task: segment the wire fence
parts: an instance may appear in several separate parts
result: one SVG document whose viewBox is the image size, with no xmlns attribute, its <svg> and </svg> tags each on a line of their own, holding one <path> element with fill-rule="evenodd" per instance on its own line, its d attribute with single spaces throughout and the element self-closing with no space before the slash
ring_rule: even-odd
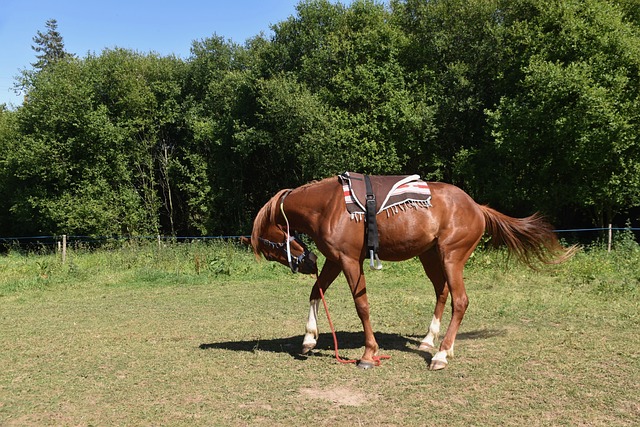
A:
<svg viewBox="0 0 640 427">
<path fill-rule="evenodd" d="M 38 236 L 0 237 L 0 252 L 7 252 L 14 249 L 25 251 L 38 251 L 51 252 L 56 251 L 61 254 L 62 264 L 66 261 L 68 248 L 114 248 L 127 243 L 156 241 L 159 249 L 162 249 L 163 245 L 175 243 L 189 243 L 219 241 L 234 242 L 239 243 L 244 238 L 251 237 L 246 235 L 189 236 L 165 236 L 161 235 L 133 236 L 94 236 L 72 235 L 49 236 L 44 235 Z M 640 228 L 634 227 L 610 227 L 592 228 L 558 229 L 554 230 L 562 240 L 582 243 L 591 242 L 606 243 L 608 252 L 611 252 L 614 240 L 614 232 L 621 233 L 632 233 L 632 239 L 638 242 L 640 237 Z M 590 238 L 575 238 L 583 233 L 598 233 Z"/>
<path fill-rule="evenodd" d="M 28 244 L 49 245 L 54 246 L 66 239 L 67 244 L 77 243 L 94 244 L 114 242 L 141 241 L 179 242 L 212 241 L 212 240 L 227 241 L 239 240 L 245 237 L 251 237 L 247 235 L 229 235 L 207 236 L 167 236 L 163 235 L 133 236 L 94 236 L 72 235 L 57 235 L 47 236 L 44 235 L 40 236 L 1 237 L 0 238 L 0 244 L 15 244 L 19 245 Z"/>
<path fill-rule="evenodd" d="M 553 231 L 557 233 L 572 232 L 576 232 L 599 231 L 633 231 L 635 232 L 640 231 L 640 228 L 630 227 L 604 227 L 600 228 L 589 228 L 567 229 L 557 229 Z"/>
<path fill-rule="evenodd" d="M 98 246 L 110 243 L 139 242 L 146 241 L 156 241 L 159 245 L 163 243 L 184 242 L 229 241 L 239 241 L 243 238 L 249 238 L 249 235 L 226 235 L 204 236 L 179 236 L 157 235 L 125 236 L 97 236 L 75 235 L 42 235 L 39 236 L 0 237 L 0 245 L 7 247 L 11 246 L 24 247 L 40 247 L 68 245 L 79 245 Z M 553 230 L 562 238 L 573 237 L 582 235 L 584 241 L 593 241 L 605 239 L 610 247 L 614 236 L 614 232 L 627 232 L 640 233 L 640 228 L 634 227 L 611 227 L 589 228 L 559 229 Z M 585 233 L 592 233 L 592 237 L 584 236 Z"/>
<path fill-rule="evenodd" d="M 165 236 L 161 235 L 133 236 L 98 236 L 68 235 L 50 236 L 43 235 L 39 236 L 0 237 L 0 253 L 6 253 L 12 250 L 27 252 L 51 253 L 56 251 L 61 254 L 62 264 L 66 262 L 68 247 L 75 249 L 104 248 L 114 249 L 128 243 L 157 241 L 158 249 L 162 249 L 163 245 L 177 243 L 189 243 L 213 241 L 229 241 L 240 242 L 242 238 L 251 236 L 237 235 L 199 236 Z"/>
</svg>

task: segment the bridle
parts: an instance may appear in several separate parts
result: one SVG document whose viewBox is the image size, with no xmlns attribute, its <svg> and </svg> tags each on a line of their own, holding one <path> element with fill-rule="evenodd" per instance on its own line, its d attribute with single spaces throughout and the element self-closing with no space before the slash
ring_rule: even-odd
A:
<svg viewBox="0 0 640 427">
<path fill-rule="evenodd" d="M 301 264 L 309 257 L 315 258 L 315 254 L 309 250 L 305 243 L 296 235 L 290 235 L 285 242 L 278 243 L 259 237 L 259 241 L 266 245 L 270 246 L 271 248 L 281 250 L 286 253 L 289 266 L 293 273 L 297 273 Z M 305 250 L 297 257 L 292 254 L 290 247 L 290 241 L 295 241 Z"/>
<path fill-rule="evenodd" d="M 300 265 L 302 265 L 308 260 L 315 264 L 317 257 L 298 236 L 297 233 L 291 234 L 288 219 L 284 210 L 284 200 L 289 195 L 292 190 L 288 190 L 282 197 L 280 203 L 280 209 L 286 223 L 287 228 L 286 232 L 285 241 L 280 243 L 273 242 L 267 239 L 261 237 L 257 238 L 264 244 L 269 246 L 274 249 L 283 250 L 286 254 L 287 260 L 292 273 L 296 273 L 299 271 Z M 296 241 L 303 249 L 303 253 L 296 257 L 291 253 L 291 241 Z"/>
</svg>

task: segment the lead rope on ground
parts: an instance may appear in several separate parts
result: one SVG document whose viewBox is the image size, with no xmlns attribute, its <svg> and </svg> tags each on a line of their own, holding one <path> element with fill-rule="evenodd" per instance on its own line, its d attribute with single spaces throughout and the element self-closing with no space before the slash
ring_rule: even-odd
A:
<svg viewBox="0 0 640 427">
<path fill-rule="evenodd" d="M 351 359 L 342 359 L 339 355 L 338 343 L 336 334 L 335 329 L 330 316 L 324 293 L 321 287 L 318 287 L 325 311 L 332 334 L 334 343 L 334 351 L 336 360 L 341 363 L 346 364 L 352 363 L 357 364 L 359 360 Z M 389 359 L 392 357 L 384 354 L 379 356 L 373 356 L 375 366 L 380 366 L 381 360 L 385 359 Z"/>
</svg>

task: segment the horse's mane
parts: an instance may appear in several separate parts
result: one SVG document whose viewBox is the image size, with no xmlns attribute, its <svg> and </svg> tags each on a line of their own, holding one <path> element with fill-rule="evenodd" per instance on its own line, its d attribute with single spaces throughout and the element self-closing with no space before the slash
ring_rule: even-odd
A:
<svg viewBox="0 0 640 427">
<path fill-rule="evenodd" d="M 251 245 L 257 258 L 260 258 L 260 251 L 258 251 L 259 237 L 262 235 L 269 225 L 276 222 L 276 215 L 278 211 L 278 203 L 284 193 L 291 190 L 287 189 L 283 189 L 274 195 L 260 210 L 256 216 L 253 226 L 251 238 Z"/>
</svg>

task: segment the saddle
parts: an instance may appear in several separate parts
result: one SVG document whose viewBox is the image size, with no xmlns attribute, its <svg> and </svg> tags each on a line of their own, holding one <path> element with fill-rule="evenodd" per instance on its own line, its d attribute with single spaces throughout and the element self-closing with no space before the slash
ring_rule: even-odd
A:
<svg viewBox="0 0 640 427">
<path fill-rule="evenodd" d="M 431 194 L 427 183 L 420 180 L 419 175 L 371 176 L 350 172 L 346 172 L 338 176 L 341 183 L 342 183 L 347 210 L 355 220 L 364 218 L 367 223 L 366 231 L 367 241 L 370 257 L 370 268 L 378 270 L 382 268 L 378 255 L 378 232 L 376 216 L 383 211 L 398 213 L 398 209 L 403 209 L 402 205 L 430 207 Z M 377 261 L 377 266 L 373 261 Z"/>
<path fill-rule="evenodd" d="M 407 175 L 371 176 L 350 172 L 345 172 L 338 177 L 343 186 L 346 208 L 354 219 L 361 219 L 367 212 L 367 185 L 366 181 L 367 177 L 371 186 L 371 192 L 376 201 L 374 211 L 376 215 L 386 210 L 392 210 L 403 204 L 419 205 L 430 207 L 431 194 L 427 182 L 421 181 L 419 175 Z"/>
</svg>

